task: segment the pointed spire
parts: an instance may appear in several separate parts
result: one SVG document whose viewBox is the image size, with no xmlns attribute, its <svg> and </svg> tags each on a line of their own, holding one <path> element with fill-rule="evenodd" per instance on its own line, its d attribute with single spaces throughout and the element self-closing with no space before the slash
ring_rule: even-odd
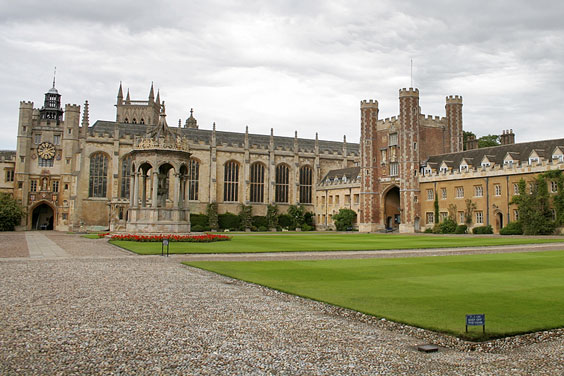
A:
<svg viewBox="0 0 564 376">
<path fill-rule="evenodd" d="M 130 104 L 130 95 L 129 90 L 128 88 L 126 99 L 126 104 Z"/>
<path fill-rule="evenodd" d="M 89 104 L 87 99 L 84 104 L 84 107 L 82 121 L 82 127 L 88 128 L 89 126 Z"/>
<path fill-rule="evenodd" d="M 154 100 L 154 92 L 153 83 L 152 81 L 149 95 L 149 102 L 153 102 Z"/>
<path fill-rule="evenodd" d="M 156 99 L 156 103 L 160 105 L 160 90 L 158 90 L 157 93 Z"/>
<path fill-rule="evenodd" d="M 123 99 L 123 92 L 122 87 L 122 83 L 120 80 L 120 83 L 117 96 L 118 100 Z"/>
</svg>

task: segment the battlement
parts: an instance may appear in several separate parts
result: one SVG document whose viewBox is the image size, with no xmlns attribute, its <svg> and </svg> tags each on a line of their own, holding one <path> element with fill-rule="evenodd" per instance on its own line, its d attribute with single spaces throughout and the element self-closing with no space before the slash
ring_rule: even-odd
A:
<svg viewBox="0 0 564 376">
<path fill-rule="evenodd" d="M 378 102 L 379 101 L 370 99 L 371 100 L 362 100 L 360 103 L 361 108 L 378 108 Z"/>
<path fill-rule="evenodd" d="M 416 88 L 403 88 L 399 90 L 399 97 L 419 97 L 419 90 Z"/>
<path fill-rule="evenodd" d="M 462 104 L 462 96 L 456 95 L 451 95 L 446 97 L 446 104 Z"/>
<path fill-rule="evenodd" d="M 20 101 L 20 108 L 34 109 L 33 108 L 34 103 L 31 101 Z"/>
<path fill-rule="evenodd" d="M 376 123 L 378 127 L 382 128 L 383 127 L 385 128 L 390 126 L 395 123 L 399 120 L 399 117 L 397 116 L 391 116 L 393 117 L 378 120 Z"/>
<path fill-rule="evenodd" d="M 66 104 L 65 107 L 65 111 L 71 111 L 75 112 L 76 111 L 80 111 L 80 105 L 74 104 Z"/>
</svg>

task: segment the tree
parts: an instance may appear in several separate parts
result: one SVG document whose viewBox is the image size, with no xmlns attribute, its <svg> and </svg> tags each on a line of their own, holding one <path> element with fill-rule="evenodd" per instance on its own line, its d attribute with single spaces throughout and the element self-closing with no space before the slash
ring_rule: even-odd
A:
<svg viewBox="0 0 564 376">
<path fill-rule="evenodd" d="M 16 226 L 20 224 L 24 212 L 22 208 L 19 204 L 11 195 L 4 193 L 0 193 L 0 231 L 13 231 Z"/>
<path fill-rule="evenodd" d="M 473 221 L 473 213 L 476 208 L 477 208 L 476 204 L 469 199 L 466 199 L 465 204 L 466 204 L 465 217 L 465 224 L 469 227 L 472 225 Z"/>
<path fill-rule="evenodd" d="M 478 148 L 481 148 L 495 146 L 501 145 L 499 141 L 500 137 L 499 135 L 493 135 L 489 134 L 489 135 L 478 138 Z"/>
<path fill-rule="evenodd" d="M 271 229 L 275 228 L 278 224 L 278 219 L 277 221 L 278 215 L 278 206 L 276 205 L 270 205 L 270 203 L 267 207 L 266 219 L 268 224 L 268 228 Z"/>
<path fill-rule="evenodd" d="M 557 191 L 553 198 L 552 202 L 556 215 L 555 226 L 560 226 L 564 225 L 564 175 L 561 170 L 551 170 L 544 173 L 543 176 L 546 180 L 555 181 L 557 185 Z"/>
<path fill-rule="evenodd" d="M 453 221 L 456 223 L 456 220 L 457 206 L 453 204 L 449 204 L 448 211 L 448 217 Z"/>
<path fill-rule="evenodd" d="M 252 224 L 253 217 L 252 216 L 252 206 L 250 205 L 246 205 L 242 204 L 241 203 L 239 216 L 241 220 L 241 227 L 246 230 L 251 228 Z"/>
<path fill-rule="evenodd" d="M 350 228 L 352 228 L 356 220 L 357 214 L 356 212 L 350 209 L 339 209 L 339 211 L 336 215 L 332 216 L 337 230 L 340 231 L 345 231 Z"/>
<path fill-rule="evenodd" d="M 216 202 L 212 202 L 207 205 L 207 214 L 209 222 L 209 225 L 211 229 L 217 231 L 219 227 L 218 214 L 218 205 Z"/>
<path fill-rule="evenodd" d="M 519 215 L 519 222 L 522 227 L 524 235 L 541 235 L 552 234 L 555 228 L 555 224 L 552 218 L 552 213 L 549 206 L 550 202 L 547 184 L 544 175 L 540 175 L 531 183 L 531 189 L 527 193 L 527 185 L 524 179 L 521 179 L 518 184 L 519 191 L 519 195 L 514 196 L 511 203 L 518 205 Z"/>
<path fill-rule="evenodd" d="M 304 205 L 301 204 L 297 205 L 291 205 L 288 209 L 288 215 L 292 216 L 293 222 L 293 226 L 297 227 L 301 227 L 305 222 L 305 210 Z"/>
</svg>

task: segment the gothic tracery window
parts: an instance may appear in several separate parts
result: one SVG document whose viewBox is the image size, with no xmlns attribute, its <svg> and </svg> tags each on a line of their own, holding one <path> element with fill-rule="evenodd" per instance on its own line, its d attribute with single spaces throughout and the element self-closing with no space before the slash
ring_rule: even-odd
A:
<svg viewBox="0 0 564 376">
<path fill-rule="evenodd" d="M 281 164 L 276 167 L 276 177 L 275 184 L 276 182 L 275 197 L 275 201 L 281 203 L 287 203 L 289 200 L 289 166 Z"/>
<path fill-rule="evenodd" d="M 89 197 L 106 197 L 107 193 L 107 186 L 108 164 L 108 157 L 103 153 L 99 152 L 91 155 L 90 160 L 89 194 Z"/>
<path fill-rule="evenodd" d="M 230 161 L 225 164 L 224 169 L 224 201 L 238 201 L 238 188 L 239 168 L 239 164 L 234 161 Z"/>
<path fill-rule="evenodd" d="M 301 203 L 312 204 L 312 170 L 310 166 L 302 166 L 299 171 L 299 191 L 300 197 L 299 202 Z"/>
<path fill-rule="evenodd" d="M 250 174 L 250 201 L 256 203 L 260 203 L 264 202 L 264 172 L 265 168 L 263 164 L 258 162 L 251 165 Z"/>
<path fill-rule="evenodd" d="M 199 161 L 194 159 L 190 159 L 189 166 L 188 174 L 189 200 L 198 200 L 199 182 Z"/>
<path fill-rule="evenodd" d="M 130 193 L 130 187 L 132 163 L 132 157 L 128 156 L 122 159 L 121 170 L 121 180 L 120 193 L 120 197 L 124 198 L 128 198 Z"/>
</svg>

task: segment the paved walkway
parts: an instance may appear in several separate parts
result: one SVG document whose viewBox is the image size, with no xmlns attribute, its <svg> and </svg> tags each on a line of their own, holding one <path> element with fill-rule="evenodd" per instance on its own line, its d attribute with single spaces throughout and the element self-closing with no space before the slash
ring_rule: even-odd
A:
<svg viewBox="0 0 564 376">
<path fill-rule="evenodd" d="M 26 234 L 26 239 L 29 252 L 30 258 L 37 258 L 60 257 L 68 257 L 69 255 L 66 251 L 54 242 L 48 238 L 42 233 L 38 231 L 27 231 Z"/>
</svg>

